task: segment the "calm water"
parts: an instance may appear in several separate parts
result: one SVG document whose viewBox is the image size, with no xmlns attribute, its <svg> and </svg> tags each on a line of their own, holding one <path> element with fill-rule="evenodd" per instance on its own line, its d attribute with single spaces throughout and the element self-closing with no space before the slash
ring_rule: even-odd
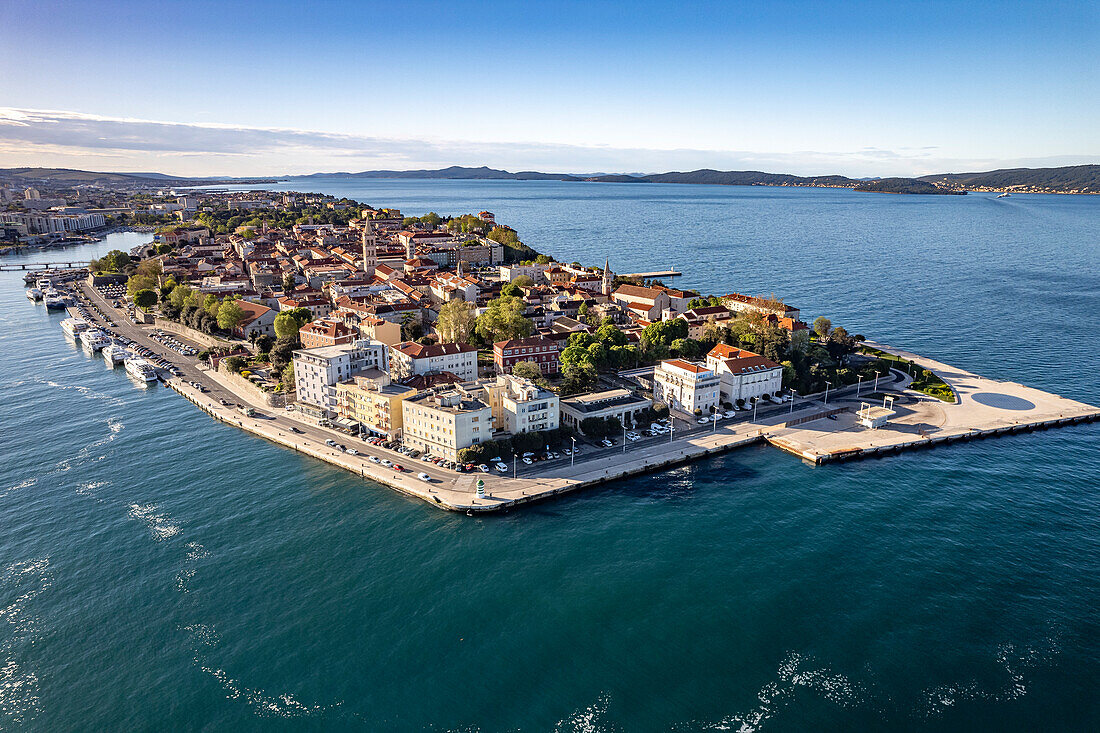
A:
<svg viewBox="0 0 1100 733">
<path fill-rule="evenodd" d="M 54 316 L 23 298 L 21 278 L 4 272 L 0 287 L 0 729 L 26 730 L 157 728 L 550 731 L 1097 729 L 1100 670 L 1100 427 L 1096 424 L 814 469 L 769 448 L 756 448 L 489 520 L 447 515 L 214 422 L 164 388 L 145 389 L 65 342 Z M 314 181 L 308 187 L 417 213 L 492 210 L 537 248 L 563 259 L 611 260 L 616 271 L 680 267 L 685 287 L 781 293 L 811 317 L 823 313 L 855 330 L 995 377 L 1010 378 L 1093 403 L 1100 402 L 1100 362 L 1092 345 L 1100 306 L 1100 198 L 1045 196 L 894 197 L 816 190 L 498 182 Z M 142 242 L 144 235 L 127 235 L 80 253 Z"/>
</svg>

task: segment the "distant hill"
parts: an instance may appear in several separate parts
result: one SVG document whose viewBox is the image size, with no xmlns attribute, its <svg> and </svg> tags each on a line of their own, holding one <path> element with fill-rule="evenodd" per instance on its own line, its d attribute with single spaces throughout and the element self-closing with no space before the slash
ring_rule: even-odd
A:
<svg viewBox="0 0 1100 733">
<path fill-rule="evenodd" d="M 192 185 L 232 181 L 237 182 L 275 182 L 271 179 L 257 179 L 216 177 L 208 178 L 189 178 L 158 173 L 98 172 L 58 168 L 28 168 L 0 169 L 0 179 L 20 185 L 36 181 L 47 181 L 52 183 L 73 185 L 84 184 L 154 186 L 159 184 Z"/>
<path fill-rule="evenodd" d="M 971 173 L 937 174 L 920 177 L 921 181 L 959 186 L 971 189 L 993 189 L 1018 188 L 1064 192 L 1079 192 L 1100 193 L 1100 165 L 1081 165 L 1050 168 L 1028 168 L 1002 169 L 986 172 Z"/>
<path fill-rule="evenodd" d="M 946 188 L 935 185 L 926 181 L 909 178 L 886 178 L 873 181 L 868 181 L 860 183 L 854 187 L 854 191 L 900 194 L 939 195 L 965 195 L 966 191 Z"/>
<path fill-rule="evenodd" d="M 344 172 L 332 173 L 318 173 L 298 177 L 303 178 L 326 177 L 406 179 L 437 179 L 488 180 L 583 180 L 571 175 L 527 171 L 515 173 L 485 166 L 475 168 L 471 167 L 452 166 L 443 169 L 427 170 L 407 170 L 403 171 L 389 170 L 366 171 L 355 173 Z"/>
</svg>

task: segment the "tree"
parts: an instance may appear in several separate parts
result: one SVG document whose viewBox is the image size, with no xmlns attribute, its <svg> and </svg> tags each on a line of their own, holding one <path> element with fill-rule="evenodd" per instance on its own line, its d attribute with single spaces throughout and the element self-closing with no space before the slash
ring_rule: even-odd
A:
<svg viewBox="0 0 1100 733">
<path fill-rule="evenodd" d="M 213 294 L 209 294 L 204 298 L 203 305 L 203 309 L 208 313 L 216 317 L 220 306 L 220 303 L 217 297 Z"/>
<path fill-rule="evenodd" d="M 280 339 L 289 338 L 296 338 L 301 325 L 288 310 L 280 313 L 275 317 L 273 326 L 276 337 Z"/>
<path fill-rule="evenodd" d="M 284 292 L 290 292 L 296 287 L 296 276 L 292 273 L 285 273 L 282 280 L 282 285 Z"/>
<path fill-rule="evenodd" d="M 562 365 L 561 370 L 564 378 L 561 391 L 565 395 L 589 391 L 596 383 L 598 378 L 596 367 L 586 360 Z"/>
<path fill-rule="evenodd" d="M 454 343 L 467 343 L 476 325 L 473 305 L 461 300 L 452 300 L 441 306 L 436 324 L 436 328 L 443 342 Z"/>
<path fill-rule="evenodd" d="M 818 316 L 813 323 L 813 329 L 818 336 L 822 338 L 827 337 L 830 331 L 832 325 L 830 319 L 823 316 Z"/>
<path fill-rule="evenodd" d="M 293 355 L 293 351 L 301 346 L 296 333 L 293 337 L 281 338 L 277 339 L 274 345 L 270 350 L 269 355 L 273 371 L 277 373 L 282 373 L 287 365 L 292 362 Z"/>
<path fill-rule="evenodd" d="M 510 282 L 519 288 L 531 287 L 534 284 L 532 278 L 526 275 L 519 275 Z"/>
<path fill-rule="evenodd" d="M 181 309 L 186 305 L 186 302 L 192 291 L 191 287 L 185 284 L 181 284 L 173 288 L 169 296 L 169 300 L 172 305 Z"/>
<path fill-rule="evenodd" d="M 255 340 L 255 345 L 258 351 L 266 353 L 270 351 L 275 343 L 275 339 L 271 336 L 266 334 L 262 334 Z"/>
<path fill-rule="evenodd" d="M 141 289 L 134 294 L 133 299 L 135 305 L 145 311 L 148 311 L 157 301 L 156 293 L 150 289 Z"/>
<path fill-rule="evenodd" d="M 243 308 L 233 300 L 227 300 L 222 302 L 217 313 L 217 325 L 224 330 L 230 331 L 236 328 L 241 321 L 245 318 L 246 314 Z"/>
<path fill-rule="evenodd" d="M 508 282 L 501 287 L 501 295 L 507 297 L 522 297 L 523 292 L 515 282 Z"/>
<path fill-rule="evenodd" d="M 226 370 L 232 373 L 239 373 L 247 364 L 246 360 L 240 356 L 235 355 L 225 358 L 222 363 L 224 365 Z"/>
<path fill-rule="evenodd" d="M 281 382 L 285 388 L 289 388 L 295 386 L 295 374 L 293 361 L 290 361 L 279 373 Z"/>
<path fill-rule="evenodd" d="M 486 312 L 477 318 L 476 333 L 487 343 L 493 343 L 503 340 L 526 337 L 530 334 L 534 325 L 524 316 L 525 304 L 520 298 L 504 296 L 489 302 Z"/>
<path fill-rule="evenodd" d="M 689 338 L 679 338 L 671 342 L 670 347 L 678 356 L 691 359 L 697 357 L 700 351 L 699 342 Z"/>
<path fill-rule="evenodd" d="M 537 264 L 544 265 L 550 264 L 553 261 L 550 257 L 544 254 L 541 254 L 536 257 L 535 261 Z"/>
<path fill-rule="evenodd" d="M 599 327 L 595 333 L 595 338 L 609 347 L 626 345 L 628 341 L 627 335 L 614 325 L 606 324 Z"/>
<path fill-rule="evenodd" d="M 542 376 L 542 372 L 538 364 L 532 361 L 522 361 L 513 365 L 512 370 L 512 374 L 516 376 L 532 380 L 540 379 Z"/>
</svg>

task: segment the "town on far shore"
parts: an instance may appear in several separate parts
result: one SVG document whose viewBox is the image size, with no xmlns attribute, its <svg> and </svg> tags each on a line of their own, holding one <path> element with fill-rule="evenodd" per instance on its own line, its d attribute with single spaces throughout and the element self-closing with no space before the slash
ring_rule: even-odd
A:
<svg viewBox="0 0 1100 733">
<path fill-rule="evenodd" d="M 621 272 L 626 262 L 562 262 L 523 243 L 517 230 L 488 211 L 410 216 L 400 211 L 320 194 L 189 190 L 176 195 L 126 194 L 102 226 L 150 226 L 156 239 L 129 252 L 113 251 L 89 264 L 74 294 L 78 307 L 65 332 L 121 358 L 141 376 L 169 369 L 168 383 L 214 415 L 233 423 L 219 409 L 238 408 L 250 419 L 266 407 L 293 426 L 235 423 L 300 450 L 309 437 L 325 443 L 312 454 L 368 476 L 366 460 L 392 472 L 378 479 L 401 488 L 400 473 L 411 472 L 427 483 L 449 481 L 440 471 L 532 478 L 553 467 L 560 482 L 538 490 L 556 494 L 575 475 L 632 446 L 645 463 L 623 467 L 619 475 L 650 468 L 675 455 L 674 439 L 718 435 L 705 453 L 761 438 L 760 424 L 786 429 L 786 442 L 768 441 L 817 462 L 831 456 L 814 448 L 834 439 L 797 424 L 851 412 L 853 429 L 878 430 L 894 415 L 895 388 L 932 403 L 955 404 L 958 390 L 917 358 L 903 358 L 820 316 L 809 322 L 784 297 L 736 292 L 706 293 L 669 286 L 677 271 Z M 934 407 L 911 408 L 912 425 L 898 427 L 895 441 L 928 439 L 936 432 Z M 191 360 L 201 379 L 191 379 L 142 340 L 149 337 Z M 512 483 L 515 502 L 535 496 L 534 483 Z M 124 318 L 134 325 L 128 339 L 110 329 Z M 848 437 L 866 449 L 875 445 L 863 434 Z M 429 489 L 435 502 L 466 507 Z M 345 463 L 348 455 L 366 458 L 362 465 Z M 47 307 L 60 296 L 46 292 Z"/>
</svg>

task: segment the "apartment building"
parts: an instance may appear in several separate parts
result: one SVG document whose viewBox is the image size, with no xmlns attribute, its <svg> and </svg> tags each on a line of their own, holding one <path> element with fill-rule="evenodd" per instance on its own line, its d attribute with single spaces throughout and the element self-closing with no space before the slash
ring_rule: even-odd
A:
<svg viewBox="0 0 1100 733">
<path fill-rule="evenodd" d="M 389 357 L 386 345 L 376 341 L 358 340 L 351 343 L 293 351 L 293 359 L 297 397 L 298 402 L 307 407 L 307 412 L 313 412 L 321 416 L 330 417 L 336 415 L 338 406 L 336 385 L 376 369 L 380 375 L 387 374 L 389 367 Z"/>
<path fill-rule="evenodd" d="M 403 400 L 416 394 L 417 389 L 397 384 L 390 383 L 387 375 L 380 377 L 356 376 L 352 381 L 336 384 L 337 412 L 338 416 L 360 424 L 365 431 L 373 435 L 393 439 L 397 438 L 401 435 L 403 426 Z"/>
<path fill-rule="evenodd" d="M 517 363 L 527 361 L 536 363 L 539 367 L 543 374 L 556 374 L 559 370 L 559 345 L 557 341 L 537 336 L 519 339 L 514 339 L 497 342 L 493 345 L 494 362 L 497 372 L 501 374 L 511 374 L 513 366 Z"/>
<path fill-rule="evenodd" d="M 476 380 L 478 375 L 477 354 L 477 347 L 467 344 L 447 343 L 426 345 L 406 341 L 390 346 L 390 373 L 395 382 L 411 376 L 445 371 L 457 375 L 463 382 Z"/>
<path fill-rule="evenodd" d="M 782 390 L 782 382 L 783 370 L 782 366 L 758 354 L 724 344 L 717 344 L 706 356 L 707 367 L 718 375 L 720 382 L 721 400 L 734 405 L 740 401 L 748 403 L 754 399 L 767 395 L 779 395 Z"/>
<path fill-rule="evenodd" d="M 541 388 L 530 380 L 512 375 L 498 375 L 494 380 L 481 380 L 475 384 L 483 389 L 492 411 L 494 431 L 512 434 L 553 430 L 559 426 L 560 417 L 559 398 L 556 393 Z"/>
<path fill-rule="evenodd" d="M 446 388 L 418 393 L 402 401 L 403 422 L 403 441 L 405 445 L 424 453 L 454 461 L 458 461 L 458 452 L 463 449 L 492 439 L 493 423 L 491 407 L 476 395 L 480 390 L 471 391 L 463 385 L 455 385 Z"/>
</svg>

